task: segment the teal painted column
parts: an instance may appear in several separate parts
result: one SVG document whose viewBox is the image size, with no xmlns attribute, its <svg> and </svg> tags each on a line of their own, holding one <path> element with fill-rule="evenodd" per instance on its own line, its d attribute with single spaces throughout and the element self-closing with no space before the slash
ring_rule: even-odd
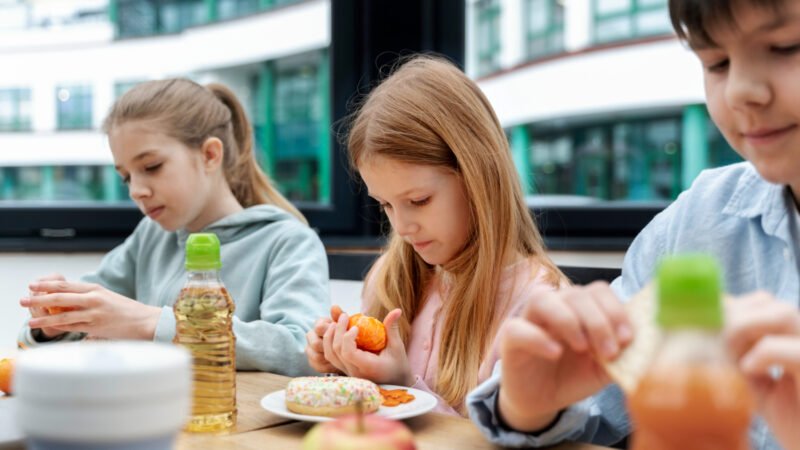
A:
<svg viewBox="0 0 800 450">
<path fill-rule="evenodd" d="M 533 193 L 532 176 L 530 161 L 530 138 L 526 125 L 520 125 L 512 128 L 511 133 L 511 140 L 510 144 L 513 161 L 517 171 L 524 195 L 528 195 Z"/>
<path fill-rule="evenodd" d="M 709 161 L 709 147 L 707 137 L 707 124 L 708 116 L 704 105 L 687 105 L 683 111 L 682 142 L 681 154 L 682 172 L 681 180 L 682 186 L 682 190 L 688 188 L 699 173 L 704 169 L 708 167 Z"/>
<path fill-rule="evenodd" d="M 206 22 L 213 22 L 218 20 L 218 13 L 217 0 L 204 0 L 206 8 Z"/>
<path fill-rule="evenodd" d="M 259 124 L 259 134 L 258 139 L 260 143 L 260 151 L 259 158 L 265 171 L 272 179 L 274 174 L 275 147 L 273 103 L 274 101 L 274 85 L 273 72 L 269 62 L 262 64 L 258 77 L 257 100 L 255 113 Z"/>
<path fill-rule="evenodd" d="M 108 202 L 116 202 L 121 200 L 121 193 L 118 187 L 118 182 L 119 176 L 113 166 L 104 166 L 102 173 L 103 189 L 102 200 Z"/>
<path fill-rule="evenodd" d="M 16 189 L 15 175 L 14 172 L 15 169 L 8 167 L 0 168 L 3 172 L 2 183 L 2 200 L 10 200 L 15 199 Z"/>
<path fill-rule="evenodd" d="M 108 11 L 108 17 L 109 21 L 112 25 L 114 30 L 114 34 L 115 38 L 119 36 L 119 17 L 118 0 L 109 0 Z"/>
<path fill-rule="evenodd" d="M 321 112 L 318 124 L 319 139 L 317 159 L 318 165 L 318 172 L 317 177 L 319 189 L 319 195 L 318 202 L 325 204 L 330 204 L 331 200 L 331 140 L 332 136 L 331 129 L 330 74 L 328 52 L 327 50 L 323 50 L 320 57 L 318 69 L 318 86 L 317 93 L 321 107 Z"/>
<path fill-rule="evenodd" d="M 55 185 L 54 166 L 41 166 L 42 176 L 41 195 L 43 200 L 55 200 Z"/>
</svg>

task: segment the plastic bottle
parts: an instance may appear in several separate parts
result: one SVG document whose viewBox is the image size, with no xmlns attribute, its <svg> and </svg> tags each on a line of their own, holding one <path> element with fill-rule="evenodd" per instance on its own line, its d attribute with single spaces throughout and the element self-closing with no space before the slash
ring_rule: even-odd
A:
<svg viewBox="0 0 800 450">
<path fill-rule="evenodd" d="M 229 430 L 235 425 L 237 416 L 235 379 L 236 375 L 235 337 L 232 331 L 232 318 L 234 310 L 234 302 L 221 281 L 219 273 L 221 267 L 219 239 L 212 233 L 199 233 L 190 235 L 187 241 L 185 262 L 188 278 L 173 308 L 176 321 L 176 333 L 174 341 L 190 350 L 193 360 L 193 403 L 191 417 L 186 426 L 188 432 L 215 432 Z"/>
<path fill-rule="evenodd" d="M 651 366 L 639 383 L 629 399 L 629 407 L 633 421 L 632 450 L 749 450 L 748 430 L 754 406 L 754 401 L 744 378 L 740 375 L 726 350 L 721 334 L 723 323 L 720 269 L 711 257 L 700 255 L 686 255 L 665 259 L 659 267 L 657 280 L 658 306 L 656 321 L 664 332 L 664 338 Z"/>
</svg>

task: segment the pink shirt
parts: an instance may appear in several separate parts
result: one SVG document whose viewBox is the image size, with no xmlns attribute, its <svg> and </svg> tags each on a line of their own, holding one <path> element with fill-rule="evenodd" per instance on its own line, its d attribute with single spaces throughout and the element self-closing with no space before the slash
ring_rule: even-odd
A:
<svg viewBox="0 0 800 450">
<path fill-rule="evenodd" d="M 438 355 L 441 339 L 441 321 L 437 320 L 443 304 L 439 289 L 429 289 L 429 296 L 426 300 L 422 309 L 412 323 L 410 337 L 406 350 L 411 371 L 417 380 L 411 387 L 429 392 L 438 398 L 439 402 L 434 411 L 454 415 L 460 414 L 435 393 L 438 363 Z M 507 303 L 498 309 L 506 312 L 503 321 L 520 314 L 526 301 L 544 292 L 556 290 L 553 286 L 545 281 L 547 271 L 543 266 L 539 266 L 537 273 L 533 273 L 534 267 L 529 259 L 524 259 L 505 268 L 501 277 L 497 300 Z M 494 336 L 491 349 L 482 362 L 479 369 L 477 384 L 481 383 L 489 377 L 495 364 L 499 357 L 497 336 Z M 366 310 L 367 299 L 362 298 L 362 310 Z M 368 283 L 367 293 L 373 291 Z"/>
</svg>

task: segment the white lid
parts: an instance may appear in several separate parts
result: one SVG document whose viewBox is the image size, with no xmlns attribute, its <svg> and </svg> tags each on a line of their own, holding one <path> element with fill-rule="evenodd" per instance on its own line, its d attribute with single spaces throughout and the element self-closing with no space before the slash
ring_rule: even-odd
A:
<svg viewBox="0 0 800 450">
<path fill-rule="evenodd" d="M 189 352 L 175 345 L 144 342 L 87 341 L 44 346 L 20 352 L 14 375 L 14 390 L 19 402 L 18 420 L 22 429 L 30 436 L 75 441 L 112 441 L 161 436 L 176 432 L 187 419 L 191 400 L 191 358 Z"/>
</svg>

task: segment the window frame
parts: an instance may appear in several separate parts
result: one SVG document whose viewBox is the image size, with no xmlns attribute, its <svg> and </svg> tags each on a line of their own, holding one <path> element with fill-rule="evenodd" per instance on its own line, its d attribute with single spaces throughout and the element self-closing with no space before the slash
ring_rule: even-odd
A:
<svg viewBox="0 0 800 450">
<path fill-rule="evenodd" d="M 546 5 L 547 10 L 546 14 L 547 18 L 547 25 L 545 30 L 537 32 L 531 29 L 531 15 L 532 3 L 537 0 L 525 0 L 524 6 L 525 10 L 525 31 L 526 35 L 525 50 L 526 59 L 529 61 L 556 54 L 564 51 L 564 31 L 563 10 L 562 13 L 562 19 L 559 24 L 554 20 L 555 16 L 554 8 L 559 7 L 558 0 L 544 0 Z M 531 43 L 538 39 L 544 39 L 546 43 L 546 50 L 540 53 L 531 51 Z M 553 45 L 553 37 L 561 34 L 561 40 L 559 45 Z M 563 9 L 563 5 L 559 6 Z"/>
<path fill-rule="evenodd" d="M 660 10 L 668 11 L 667 1 L 662 4 L 640 5 L 640 0 L 629 0 L 632 4 L 625 10 L 621 10 L 617 12 L 607 13 L 599 13 L 599 0 L 592 0 L 591 6 L 592 10 L 592 42 L 597 45 L 605 44 L 633 39 L 638 39 L 672 33 L 672 28 L 666 29 L 662 32 L 647 32 L 643 33 L 638 30 L 636 18 L 643 12 L 650 12 Z M 630 34 L 620 37 L 615 37 L 610 39 L 606 38 L 601 39 L 597 34 L 598 24 L 620 18 L 627 18 L 630 26 Z"/>
<path fill-rule="evenodd" d="M 380 79 L 386 65 L 411 48 L 417 51 L 434 51 L 447 55 L 463 68 L 466 5 L 463 0 L 391 2 L 372 3 L 366 8 L 361 0 L 331 0 L 332 32 L 335 36 L 329 49 L 331 131 L 329 135 L 331 162 L 330 204 L 296 203 L 328 248 L 361 248 L 374 249 L 384 244 L 382 229 L 383 220 L 374 201 L 370 200 L 361 184 L 351 175 L 345 150 L 336 136 L 341 133 L 344 120 L 352 111 L 353 92 L 365 93 Z M 143 216 L 131 202 L 88 203 L 70 202 L 9 202 L 0 202 L 0 251 L 67 252 L 106 251 L 122 242 L 133 230 Z M 549 247 L 555 249 L 624 250 L 644 226 L 664 208 L 665 204 L 612 204 L 587 207 L 536 207 L 531 210 Z M 416 21 L 414 27 L 407 27 L 403 20 Z"/>
</svg>

